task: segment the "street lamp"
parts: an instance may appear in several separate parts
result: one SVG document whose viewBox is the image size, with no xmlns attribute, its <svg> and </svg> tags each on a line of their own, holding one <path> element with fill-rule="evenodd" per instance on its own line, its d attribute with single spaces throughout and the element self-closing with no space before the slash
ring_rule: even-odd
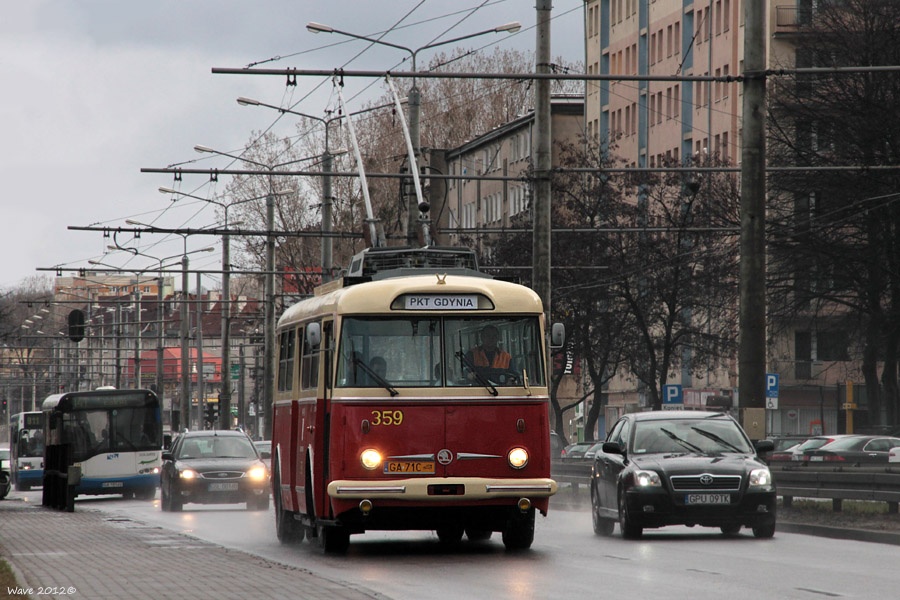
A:
<svg viewBox="0 0 900 600">
<path fill-rule="evenodd" d="M 184 249 L 182 253 L 162 258 L 158 258 L 141 252 L 133 248 L 118 246 L 107 246 L 111 250 L 120 250 L 147 257 L 159 261 L 157 299 L 160 321 L 157 333 L 157 352 L 156 369 L 157 387 L 160 399 L 162 400 L 164 387 L 163 378 L 163 349 L 162 340 L 163 318 L 161 313 L 163 301 L 163 262 L 181 256 L 182 274 L 182 302 L 180 307 L 181 327 L 181 385 L 180 412 L 183 421 L 177 425 L 172 418 L 173 430 L 182 429 L 190 426 L 190 383 L 188 346 L 189 334 L 188 295 L 188 255 L 204 252 L 213 252 L 216 248 L 211 246 L 188 251 L 186 246 L 187 236 L 183 235 Z M 131 220 L 126 220 L 126 224 L 141 226 L 152 230 L 154 226 Z"/>
<path fill-rule="evenodd" d="M 275 334 L 274 305 L 274 254 L 275 246 L 274 223 L 274 210 L 276 193 L 274 190 L 273 173 L 278 168 L 308 159 L 294 160 L 272 165 L 224 152 L 202 145 L 195 145 L 194 150 L 200 153 L 211 153 L 258 166 L 269 171 L 269 193 L 266 197 L 266 251 L 265 298 L 264 302 L 265 314 L 264 357 L 264 383 L 265 389 L 263 426 L 268 429 L 271 423 L 272 402 L 274 397 L 274 340 Z M 220 406 L 220 414 L 224 408 Z"/>
<path fill-rule="evenodd" d="M 219 401 L 219 426 L 223 429 L 230 429 L 229 425 L 231 402 L 230 360 L 231 306 L 230 283 L 230 240 L 228 210 L 232 206 L 268 197 L 262 196 L 238 200 L 228 203 L 198 196 L 165 187 L 160 187 L 158 192 L 166 194 L 175 194 L 204 201 L 221 207 L 224 213 L 224 226 L 222 254 L 222 298 L 223 306 L 221 324 L 221 395 Z M 276 195 L 285 195 L 295 193 L 294 189 L 277 192 Z"/>
<path fill-rule="evenodd" d="M 434 42 L 415 49 L 373 38 L 336 29 L 330 26 L 310 21 L 307 25 L 307 30 L 313 33 L 334 33 L 380 45 L 386 46 L 406 51 L 411 55 L 413 73 L 417 71 L 416 62 L 417 54 L 423 50 L 449 44 L 487 34 L 504 32 L 513 33 L 518 32 L 521 28 L 521 23 L 514 21 L 497 27 L 450 39 Z M 413 153 L 416 164 L 421 153 L 419 123 L 420 125 L 420 95 L 414 76 L 407 96 L 409 111 L 409 128 L 413 146 Z M 408 209 L 407 234 L 407 240 L 411 243 L 416 224 L 415 219 L 415 211 L 411 205 Z"/>
<path fill-rule="evenodd" d="M 239 96 L 237 103 L 243 106 L 260 106 L 277 110 L 283 114 L 287 113 L 311 119 L 322 123 L 325 128 L 325 150 L 321 156 L 323 176 L 321 230 L 323 234 L 321 254 L 321 262 L 323 281 L 331 281 L 333 266 L 333 240 L 329 234 L 332 230 L 333 219 L 332 215 L 333 199 L 331 174 L 333 170 L 333 158 L 344 152 L 343 150 L 332 152 L 329 145 L 330 122 L 342 119 L 345 115 L 324 118 L 280 107 L 253 99 Z M 346 115 L 347 117 L 357 114 L 391 106 L 392 105 L 382 105 Z"/>
</svg>

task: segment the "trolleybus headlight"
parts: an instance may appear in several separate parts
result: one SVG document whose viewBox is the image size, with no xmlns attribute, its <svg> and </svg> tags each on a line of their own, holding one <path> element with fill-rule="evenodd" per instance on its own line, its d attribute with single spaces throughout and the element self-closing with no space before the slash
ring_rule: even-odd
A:
<svg viewBox="0 0 900 600">
<path fill-rule="evenodd" d="M 264 481 L 267 477 L 267 472 L 265 467 L 254 467 L 247 471 L 247 475 L 251 480 L 256 481 Z"/>
<path fill-rule="evenodd" d="M 183 469 L 179 474 L 180 478 L 185 479 L 194 479 L 197 477 L 197 473 L 191 469 Z"/>
<path fill-rule="evenodd" d="M 361 454 L 360 459 L 363 466 L 369 470 L 375 470 L 382 462 L 382 456 L 377 450 L 371 449 L 366 449 Z"/>
<path fill-rule="evenodd" d="M 508 461 L 511 467 L 518 469 L 525 467 L 528 462 L 528 452 L 524 448 L 516 447 L 509 451 L 508 456 Z"/>
</svg>

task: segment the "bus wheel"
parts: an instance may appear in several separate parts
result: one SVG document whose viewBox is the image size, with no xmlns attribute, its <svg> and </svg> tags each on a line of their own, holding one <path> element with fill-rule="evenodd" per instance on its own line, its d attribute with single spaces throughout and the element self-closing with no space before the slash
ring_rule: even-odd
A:
<svg viewBox="0 0 900 600">
<path fill-rule="evenodd" d="M 465 531 L 466 536 L 470 541 L 475 542 L 486 541 L 491 538 L 493 532 L 491 530 L 471 529 L 467 528 Z"/>
<path fill-rule="evenodd" d="M 281 495 L 280 473 L 276 471 L 272 495 L 274 500 L 274 508 L 276 523 L 276 535 L 279 541 L 283 544 L 288 544 L 299 543 L 303 541 L 305 533 L 304 528 L 293 518 L 293 514 L 289 511 L 284 510 Z"/>
<path fill-rule="evenodd" d="M 502 539 L 506 549 L 512 551 L 529 549 L 533 543 L 534 535 L 535 512 L 533 508 L 525 514 L 517 514 L 510 518 L 505 527 L 502 533 Z"/>
<path fill-rule="evenodd" d="M 436 529 L 437 536 L 440 542 L 444 544 L 456 544 L 460 542 L 464 532 L 464 528 L 460 526 L 450 526 Z"/>
<path fill-rule="evenodd" d="M 321 546 L 327 554 L 342 554 L 347 552 L 349 545 L 349 530 L 345 527 L 337 525 L 318 525 L 318 535 Z"/>
</svg>

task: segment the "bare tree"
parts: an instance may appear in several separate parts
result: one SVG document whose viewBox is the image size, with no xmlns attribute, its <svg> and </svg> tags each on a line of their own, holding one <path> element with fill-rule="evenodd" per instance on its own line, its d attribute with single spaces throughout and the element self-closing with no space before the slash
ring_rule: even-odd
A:
<svg viewBox="0 0 900 600">
<path fill-rule="evenodd" d="M 9 367 L 2 372 L 6 380 L 5 393 L 12 399 L 18 396 L 23 407 L 27 398 L 37 404 L 51 391 L 48 376 L 50 372 L 53 336 L 38 332 L 42 326 L 33 321 L 33 316 L 39 313 L 41 308 L 45 308 L 52 295 L 52 286 L 48 277 L 34 277 L 23 281 L 21 285 L 0 295 L 0 342 L 4 356 Z M 55 333 L 58 323 L 51 323 L 52 313 L 46 312 L 47 328 Z M 9 402 L 8 407 L 12 410 L 13 403 Z M 26 320 L 32 320 L 31 325 L 26 324 Z"/>
<path fill-rule="evenodd" d="M 900 212 L 898 171 L 796 171 L 773 176 L 770 278 L 772 322 L 819 338 L 819 359 L 861 363 L 871 424 L 900 424 L 900 390 L 898 386 L 898 361 L 900 354 Z M 897 165 L 900 161 L 900 118 L 895 110 L 900 98 L 900 75 L 894 72 L 807 76 L 781 79 L 770 103 L 769 163 L 807 167 Z M 804 14 L 796 55 L 797 67 L 888 66 L 900 64 L 900 3 L 885 1 L 851 0 L 838 3 L 818 3 L 814 10 Z M 797 347 L 808 346 L 797 336 Z"/>
</svg>

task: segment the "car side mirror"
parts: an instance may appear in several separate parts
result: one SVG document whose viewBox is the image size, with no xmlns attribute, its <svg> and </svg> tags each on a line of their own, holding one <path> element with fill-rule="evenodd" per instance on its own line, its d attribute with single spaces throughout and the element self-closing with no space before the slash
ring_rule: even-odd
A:
<svg viewBox="0 0 900 600">
<path fill-rule="evenodd" d="M 763 453 L 770 452 L 774 451 L 774 442 L 771 440 L 757 440 L 754 444 L 757 453 Z"/>
<path fill-rule="evenodd" d="M 166 461 L 168 460 L 169 461 L 173 460 L 173 455 L 171 451 L 163 451 L 161 455 L 162 460 Z"/>
<path fill-rule="evenodd" d="M 259 452 L 261 458 L 264 459 L 271 459 L 271 451 L 264 450 Z"/>
<path fill-rule="evenodd" d="M 604 442 L 602 448 L 603 452 L 607 454 L 612 454 L 625 455 L 625 450 L 620 443 L 616 442 Z"/>
</svg>

